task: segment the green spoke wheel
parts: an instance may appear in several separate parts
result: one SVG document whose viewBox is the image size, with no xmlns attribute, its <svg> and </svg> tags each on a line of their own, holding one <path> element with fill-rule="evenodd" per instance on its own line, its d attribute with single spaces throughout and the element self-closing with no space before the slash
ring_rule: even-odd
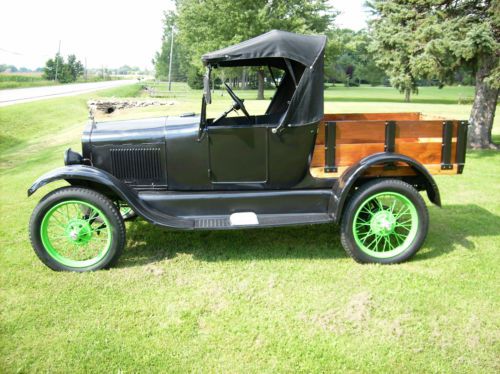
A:
<svg viewBox="0 0 500 374">
<path fill-rule="evenodd" d="M 67 200 L 59 203 L 52 207 L 45 215 L 40 228 L 42 242 L 48 253 L 57 261 L 66 266 L 81 268 L 93 265 L 100 261 L 104 257 L 111 247 L 112 235 L 109 221 L 101 210 L 91 204 L 84 201 L 74 200 Z"/>
<path fill-rule="evenodd" d="M 118 209 L 108 198 L 97 192 L 83 188 L 68 187 L 55 190 L 42 199 L 33 212 L 30 222 L 30 238 L 36 254 L 47 266 L 54 270 L 85 271 L 97 270 L 108 267 L 118 259 L 123 249 L 125 241 L 125 230 L 122 218 Z"/>
<path fill-rule="evenodd" d="M 346 252 L 359 262 L 395 263 L 404 261 L 418 251 L 425 239 L 428 227 L 428 215 L 426 206 L 420 194 L 410 185 L 400 180 L 382 179 L 367 183 L 358 189 L 349 202 L 345 210 L 341 226 L 341 239 Z"/>
<path fill-rule="evenodd" d="M 366 200 L 358 209 L 355 215 L 352 226 L 353 234 L 357 244 L 361 250 L 374 257 L 381 258 L 386 258 L 395 256 L 406 250 L 411 244 L 415 238 L 418 228 L 418 216 L 416 208 L 410 200 L 401 194 L 393 192 L 382 192 Z M 378 209 L 370 209 L 374 202 Z"/>
</svg>

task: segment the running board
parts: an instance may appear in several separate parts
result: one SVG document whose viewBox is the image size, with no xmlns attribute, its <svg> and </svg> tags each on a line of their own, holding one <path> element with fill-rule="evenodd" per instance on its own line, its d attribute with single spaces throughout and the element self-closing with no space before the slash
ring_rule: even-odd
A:
<svg viewBox="0 0 500 374">
<path fill-rule="evenodd" d="M 185 217 L 182 218 L 194 220 L 195 224 L 194 229 L 219 230 L 253 228 L 276 227 L 280 226 L 317 224 L 328 223 L 333 221 L 332 217 L 325 213 L 304 213 L 302 214 L 264 214 L 256 215 L 257 222 L 246 222 L 236 221 L 229 216 L 211 216 Z"/>
</svg>

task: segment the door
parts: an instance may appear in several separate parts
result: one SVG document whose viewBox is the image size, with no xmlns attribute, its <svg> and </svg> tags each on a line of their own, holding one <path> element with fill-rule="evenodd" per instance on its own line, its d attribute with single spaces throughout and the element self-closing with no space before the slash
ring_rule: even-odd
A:
<svg viewBox="0 0 500 374">
<path fill-rule="evenodd" d="M 208 127 L 209 145 L 209 172 L 212 183 L 235 183 L 239 184 L 244 183 L 254 183 L 263 184 L 267 182 L 268 178 L 268 130 L 266 125 L 234 125 L 217 125 Z"/>
</svg>

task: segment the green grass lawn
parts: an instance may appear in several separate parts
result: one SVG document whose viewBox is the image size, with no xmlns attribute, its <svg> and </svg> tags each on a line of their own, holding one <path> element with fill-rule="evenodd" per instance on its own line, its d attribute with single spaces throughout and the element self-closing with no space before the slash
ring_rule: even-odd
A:
<svg viewBox="0 0 500 374">
<path fill-rule="evenodd" d="M 4 221 L 0 228 L 0 372 L 24 372 L 216 372 L 249 373 L 300 372 L 405 373 L 409 372 L 496 373 L 500 370 L 500 300 L 499 296 L 500 210 L 500 152 L 488 151 L 469 152 L 464 175 L 435 177 L 442 193 L 443 209 L 429 205 L 431 223 L 428 239 L 420 252 L 408 263 L 393 266 L 359 265 L 346 256 L 340 244 L 338 227 L 330 225 L 224 232 L 179 232 L 162 230 L 139 220 L 127 224 L 127 247 L 117 267 L 107 271 L 82 274 L 53 272 L 42 265 L 30 247 L 27 231 L 29 217 L 38 200 L 56 185 L 47 186 L 28 199 L 25 191 L 39 175 L 62 164 L 62 153 L 69 145 L 79 150 L 79 138 L 87 116 L 86 101 L 89 97 L 140 96 L 138 86 L 79 96 L 62 98 L 0 108 L 0 213 Z M 422 101 L 406 104 L 396 91 L 367 87 L 344 89 L 339 87 L 327 90 L 325 112 L 366 112 L 415 111 L 467 120 L 470 105 L 457 105 L 455 99 L 462 91 L 431 88 L 421 91 Z M 199 111 L 200 92 L 192 92 L 184 98 L 173 99 L 174 105 L 125 111 L 100 117 L 111 119 Z M 244 92 L 250 113 L 262 111 L 268 103 L 250 100 L 256 92 Z M 217 114 L 228 105 L 227 96 L 215 98 L 210 111 Z M 500 126 L 497 118 L 494 130 L 499 141 Z M 379 101 L 360 99 L 378 97 Z"/>
</svg>

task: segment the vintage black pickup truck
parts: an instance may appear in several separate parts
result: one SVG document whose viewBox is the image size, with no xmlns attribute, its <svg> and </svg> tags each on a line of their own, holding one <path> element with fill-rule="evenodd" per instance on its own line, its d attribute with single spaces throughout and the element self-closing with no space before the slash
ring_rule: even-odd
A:
<svg viewBox="0 0 500 374">
<path fill-rule="evenodd" d="M 272 31 L 236 45 L 204 55 L 202 60 L 207 70 L 200 115 L 194 115 L 96 123 L 93 119 L 83 132 L 82 154 L 67 149 L 64 158 L 65 166 L 42 175 L 28 190 L 29 196 L 47 183 L 64 179 L 70 186 L 57 189 L 44 196 L 32 213 L 29 230 L 32 245 L 40 260 L 53 270 L 88 271 L 108 267 L 117 262 L 125 244 L 125 218 L 135 214 L 155 225 L 171 229 L 188 230 L 221 230 L 311 224 L 340 224 L 342 244 L 349 255 L 361 263 L 397 263 L 408 259 L 421 247 L 426 237 L 429 219 L 426 205 L 419 191 L 425 191 L 431 203 L 441 206 L 440 194 L 432 174 L 461 174 L 464 167 L 466 147 L 467 122 L 452 120 L 424 120 L 419 113 L 324 114 L 323 92 L 324 79 L 323 74 L 325 37 Z M 283 71 L 274 96 L 264 115 L 251 115 L 229 85 L 224 86 L 233 100 L 232 108 L 215 119 L 206 117 L 207 107 L 211 102 L 210 76 L 212 69 L 241 66 L 262 67 Z M 227 116 L 232 111 L 241 111 L 243 116 Z"/>
</svg>

